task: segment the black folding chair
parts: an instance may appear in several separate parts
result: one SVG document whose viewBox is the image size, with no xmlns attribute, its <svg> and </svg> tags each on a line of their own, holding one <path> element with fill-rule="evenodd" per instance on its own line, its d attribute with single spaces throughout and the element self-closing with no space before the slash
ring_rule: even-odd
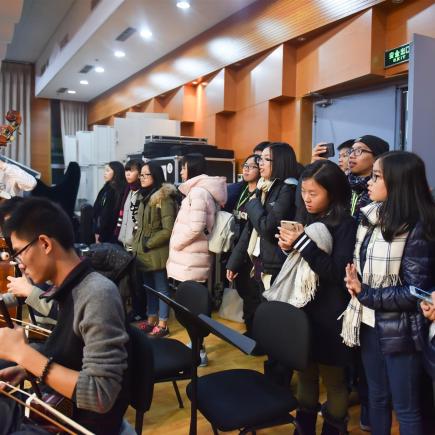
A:
<svg viewBox="0 0 435 435">
<path fill-rule="evenodd" d="M 211 424 L 215 435 L 220 431 L 240 430 L 240 434 L 253 433 L 258 429 L 276 426 L 290 423 L 295 425 L 300 433 L 296 420 L 290 413 L 296 409 L 298 404 L 290 389 L 277 384 L 268 376 L 254 370 L 242 369 L 233 369 L 214 373 L 198 378 L 196 386 L 192 383 L 187 386 L 188 398 L 195 398 L 198 409 Z M 264 350 L 268 356 L 277 361 L 289 370 L 303 370 L 307 365 L 309 349 L 309 324 L 306 315 L 303 311 L 285 303 L 273 301 L 264 303 L 259 306 L 254 317 L 253 334 L 257 342 Z M 213 319 L 200 315 L 200 319 L 208 326 L 210 332 L 224 339 L 249 354 L 249 348 L 241 344 L 242 335 L 226 327 Z"/>
<path fill-rule="evenodd" d="M 208 289 L 201 284 L 193 281 L 185 281 L 178 286 L 175 296 L 175 300 L 160 293 L 145 284 L 144 287 L 168 304 L 174 310 L 176 319 L 187 331 L 192 344 L 191 349 L 180 341 L 169 338 L 155 338 L 150 340 L 154 355 L 155 371 L 155 383 L 172 381 L 180 406 L 183 407 L 183 405 L 176 381 L 190 379 L 192 384 L 196 386 L 197 368 L 200 363 L 200 350 L 203 339 L 209 334 L 209 330 L 198 318 L 199 314 L 211 315 L 211 305 Z M 196 419 L 197 414 L 195 394 L 194 392 L 191 401 L 191 413 L 190 434 L 195 435 L 197 430 Z"/>
<path fill-rule="evenodd" d="M 152 401 L 154 385 L 154 361 L 152 348 L 150 344 L 152 340 L 142 331 L 135 327 L 131 327 L 129 333 L 131 342 L 130 347 L 131 351 L 131 355 L 129 359 L 130 365 L 131 386 L 130 405 L 136 410 L 135 423 L 135 428 L 137 435 L 141 435 L 143 423 L 144 413 L 150 409 Z"/>
</svg>

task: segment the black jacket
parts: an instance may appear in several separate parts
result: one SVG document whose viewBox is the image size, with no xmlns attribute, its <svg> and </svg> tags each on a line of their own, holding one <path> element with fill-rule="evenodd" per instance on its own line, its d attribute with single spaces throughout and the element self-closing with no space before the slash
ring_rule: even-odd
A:
<svg viewBox="0 0 435 435">
<path fill-rule="evenodd" d="M 400 352 L 414 352 L 422 349 L 423 340 L 427 338 L 428 324 L 420 312 L 418 301 L 409 291 L 410 284 L 426 290 L 433 288 L 435 281 L 435 243 L 425 240 L 421 224 L 417 224 L 415 228 L 409 234 L 403 253 L 400 272 L 401 285 L 382 288 L 372 288 L 367 285 L 362 284 L 362 290 L 358 296 L 359 301 L 365 306 L 375 310 L 375 324 L 380 342 L 381 350 L 384 354 L 388 354 Z M 360 254 L 365 259 L 367 244 L 363 242 Z"/>
<path fill-rule="evenodd" d="M 338 225 L 334 226 L 326 225 L 333 239 L 333 247 L 330 255 L 318 248 L 316 244 L 304 233 L 295 241 L 294 245 L 301 255 L 308 263 L 310 267 L 319 277 L 319 282 L 314 299 L 307 304 L 303 309 L 309 317 L 311 329 L 311 360 L 323 364 L 337 366 L 347 365 L 351 359 L 351 349 L 343 344 L 341 336 L 342 321 L 337 319 L 345 310 L 348 304 L 350 296 L 344 284 L 345 266 L 352 261 L 356 235 L 357 223 L 350 215 L 342 219 Z M 299 246 L 297 242 L 304 237 Z"/>
<path fill-rule="evenodd" d="M 122 199 L 122 190 L 118 191 L 107 181 L 99 193 L 93 207 L 94 233 L 100 235 L 99 242 L 109 242 L 114 243 L 117 241 L 114 233 L 119 213 L 120 204 Z"/>
<path fill-rule="evenodd" d="M 234 248 L 230 257 L 227 263 L 227 269 L 237 272 L 246 260 L 246 252 L 248 248 L 250 238 L 253 226 L 256 229 L 260 238 L 260 257 L 263 267 L 264 273 L 275 275 L 279 272 L 286 258 L 279 247 L 275 236 L 278 232 L 277 228 L 280 224 L 280 220 L 290 220 L 294 219 L 295 213 L 295 192 L 296 186 L 287 184 L 277 179 L 269 191 L 266 197 L 265 203 L 263 206 L 260 199 L 260 193 L 257 193 L 257 197 L 250 200 L 246 205 L 246 211 L 248 215 L 249 221 L 244 227 L 242 233 L 238 242 Z"/>
</svg>

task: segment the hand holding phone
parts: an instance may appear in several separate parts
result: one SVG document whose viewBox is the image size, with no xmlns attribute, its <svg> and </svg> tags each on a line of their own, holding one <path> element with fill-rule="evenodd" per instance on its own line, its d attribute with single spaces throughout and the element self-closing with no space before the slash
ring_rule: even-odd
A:
<svg viewBox="0 0 435 435">
<path fill-rule="evenodd" d="M 335 155 L 335 150 L 334 143 L 325 143 L 327 144 L 322 144 L 323 147 L 326 147 L 326 151 L 323 153 L 318 155 L 321 157 L 326 158 L 334 157 Z"/>
<path fill-rule="evenodd" d="M 300 232 L 303 231 L 303 225 L 297 221 L 281 220 L 280 224 L 282 228 L 286 229 L 290 231 Z"/>
<path fill-rule="evenodd" d="M 433 301 L 431 293 L 421 289 L 414 286 L 410 286 L 410 293 L 414 296 L 424 301 L 429 304 L 433 305 Z"/>
</svg>

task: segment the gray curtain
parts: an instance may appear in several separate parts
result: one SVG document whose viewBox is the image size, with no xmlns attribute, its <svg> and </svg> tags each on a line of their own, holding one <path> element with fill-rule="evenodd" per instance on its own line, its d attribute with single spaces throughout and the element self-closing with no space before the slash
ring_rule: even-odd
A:
<svg viewBox="0 0 435 435">
<path fill-rule="evenodd" d="M 15 139 L 12 144 L 7 146 L 5 150 L 1 150 L 0 152 L 13 159 L 30 167 L 31 159 L 31 145 L 30 141 L 31 135 L 31 105 L 33 74 L 33 67 L 29 64 L 23 64 L 3 61 L 1 64 L 0 79 L 0 124 L 8 124 L 4 117 L 9 110 L 16 110 L 20 111 L 22 118 L 22 123 L 19 132 L 20 134 L 15 133 Z"/>
<path fill-rule="evenodd" d="M 87 121 L 87 103 L 64 101 L 60 101 L 61 128 L 62 140 L 62 144 L 64 147 L 64 139 L 65 135 L 75 135 L 77 131 L 86 131 L 88 126 Z"/>
</svg>

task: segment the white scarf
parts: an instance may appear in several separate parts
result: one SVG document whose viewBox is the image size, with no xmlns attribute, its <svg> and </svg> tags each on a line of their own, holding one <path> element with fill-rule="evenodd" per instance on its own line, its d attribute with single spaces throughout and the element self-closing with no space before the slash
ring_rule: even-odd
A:
<svg viewBox="0 0 435 435">
<path fill-rule="evenodd" d="M 391 243 L 384 240 L 379 223 L 379 210 L 381 203 L 374 202 L 361 209 L 370 224 L 374 228 L 367 247 L 364 269 L 361 272 L 361 266 L 360 251 L 369 229 L 369 227 L 362 224 L 359 225 L 356 237 L 356 242 L 354 254 L 354 260 L 358 273 L 362 278 L 362 283 L 374 288 L 383 288 L 400 284 L 400 277 L 399 275 L 403 253 L 408 236 L 408 232 L 395 237 Z M 355 296 L 353 296 L 346 310 L 339 318 L 343 317 L 343 322 L 341 335 L 344 343 L 348 346 L 353 347 L 360 344 L 359 338 L 360 322 L 367 323 L 364 319 L 374 316 L 374 312 L 366 307 L 363 307 Z"/>
<path fill-rule="evenodd" d="M 318 276 L 310 267 L 306 261 L 297 250 L 293 250 L 288 256 L 272 286 L 262 294 L 268 301 L 275 300 L 285 302 L 299 308 L 304 306 L 309 302 L 314 299 L 318 284 Z M 311 240 L 322 250 L 328 254 L 331 254 L 333 246 L 333 239 L 326 226 L 323 223 L 317 222 L 306 227 L 304 231 Z"/>
<path fill-rule="evenodd" d="M 248 247 L 247 252 L 250 257 L 258 257 L 260 254 L 260 238 L 255 228 L 253 228 L 251 234 Z M 270 190 L 275 180 L 265 180 L 262 176 L 257 183 L 257 189 L 261 191 L 261 202 L 264 206 L 267 194 Z"/>
</svg>

